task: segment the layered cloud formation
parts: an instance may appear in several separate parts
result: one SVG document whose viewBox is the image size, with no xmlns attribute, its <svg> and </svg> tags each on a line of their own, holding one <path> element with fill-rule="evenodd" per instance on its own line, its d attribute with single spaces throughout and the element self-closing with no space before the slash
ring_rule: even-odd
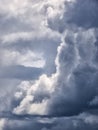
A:
<svg viewBox="0 0 98 130">
<path fill-rule="evenodd" d="M 98 64 L 98 40 L 97 19 L 98 8 L 97 10 L 98 2 L 95 0 L 60 0 L 36 0 L 38 1 L 25 0 L 15 1 L 17 0 L 9 1 L 5 0 L 2 2 L 0 2 L 0 18 L 1 16 L 0 25 L 0 41 L 1 39 L 0 48 L 0 92 L 0 105 L 1 103 L 0 112 L 0 130 L 13 130 L 17 129 L 22 130 L 28 129 L 29 130 L 35 129 L 40 130 L 78 130 L 84 130 L 88 129 L 93 130 L 98 130 L 98 109 Z"/>
</svg>

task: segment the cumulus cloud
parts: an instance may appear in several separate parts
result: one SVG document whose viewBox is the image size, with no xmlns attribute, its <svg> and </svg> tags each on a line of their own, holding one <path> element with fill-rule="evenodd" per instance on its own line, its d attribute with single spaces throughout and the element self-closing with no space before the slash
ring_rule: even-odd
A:
<svg viewBox="0 0 98 130">
<path fill-rule="evenodd" d="M 68 116 L 75 115 L 88 110 L 91 108 L 89 104 L 92 99 L 97 95 L 97 85 L 98 69 L 94 61 L 96 53 L 94 55 L 94 53 L 96 49 L 95 43 L 96 39 L 94 36 L 94 32 L 93 30 L 89 30 L 86 32 L 80 31 L 75 34 L 74 32 L 70 34 L 69 35 L 69 30 L 66 35 L 65 37 L 64 35 L 64 40 L 60 47 L 58 49 L 58 53 L 56 61 L 57 67 L 57 71 L 56 73 L 51 76 L 53 77 L 48 78 L 49 82 L 45 77 L 43 81 L 41 77 L 37 83 L 39 82 L 38 86 L 35 88 L 38 90 L 34 91 L 33 89 L 36 84 L 30 86 L 30 89 L 28 89 L 29 93 L 28 92 L 26 98 L 23 99 L 18 107 L 14 109 L 14 112 L 19 114 L 32 114 L 36 115 L 36 114 L 40 115 L 38 110 L 37 114 L 33 111 L 33 107 L 37 109 L 38 107 L 39 109 L 39 104 L 44 107 L 44 112 L 40 111 L 42 115 L 61 116 Z M 47 88 L 51 87 L 52 93 L 51 90 L 48 96 L 48 100 L 47 101 L 46 95 L 43 94 L 43 92 L 47 86 Z M 34 96 L 36 99 L 36 95 L 39 100 L 35 105 L 35 103 Z M 79 44 L 78 42 L 78 38 L 81 38 L 81 42 Z M 21 113 L 21 109 L 26 110 L 26 112 Z M 88 47 L 89 45 L 89 55 L 92 55 L 88 57 Z M 42 86 L 44 87 L 41 91 L 39 90 Z M 29 101 L 28 99 L 28 95 L 31 97 Z M 43 97 L 41 101 L 40 99 L 42 96 L 41 95 L 40 97 L 41 93 Z M 91 36 L 92 37 L 92 41 L 90 41 Z M 89 44 L 88 46 L 87 44 L 90 40 Z M 80 45 L 81 47 L 82 45 L 81 50 L 80 49 Z M 87 93 L 89 94 L 87 96 L 86 92 Z M 43 102 L 44 103 L 46 104 L 44 106 Z M 89 36 L 87 35 L 89 32 Z M 26 104 L 30 102 L 30 104 Z M 26 103 L 25 104 L 25 105 L 22 104 Z M 32 110 L 32 112 L 29 111 Z M 44 82 L 47 81 L 46 83 Z M 23 107 L 26 106 L 28 107 Z"/>
<path fill-rule="evenodd" d="M 66 129 L 84 130 L 88 129 L 93 130 L 97 130 L 98 128 L 97 116 L 98 112 L 97 110 L 98 108 L 98 91 L 97 87 L 98 81 L 98 60 L 97 58 L 98 54 L 97 15 L 98 10 L 97 7 L 97 1 L 84 0 L 49 0 L 45 1 L 40 0 L 34 1 L 21 0 L 20 3 L 15 0 L 13 2 L 4 0 L 5 1 L 0 3 L 1 9 L 1 21 L 0 42 L 1 40 L 0 49 L 1 59 L 0 68 L 0 80 L 2 80 L 1 86 L 8 86 L 4 81 L 8 80 L 8 82 L 14 79 L 14 84 L 15 88 L 9 87 L 12 94 L 8 99 L 8 103 L 6 100 L 10 92 L 8 88 L 4 90 L 5 96 L 1 96 L 1 100 L 2 106 L 0 110 L 1 111 L 0 118 L 8 117 L 8 123 L 1 119 L 1 127 L 3 130 L 10 129 L 32 129 L 32 128 L 40 130 L 62 130 Z M 5 9 L 3 5 L 5 3 L 9 5 Z M 6 105 L 9 108 L 6 112 Z M 36 120 L 32 121 L 33 117 Z M 17 128 L 15 125 L 12 124 L 17 124 Z M 12 119 L 16 119 L 13 122 Z M 20 125 L 19 121 L 22 122 Z"/>
</svg>

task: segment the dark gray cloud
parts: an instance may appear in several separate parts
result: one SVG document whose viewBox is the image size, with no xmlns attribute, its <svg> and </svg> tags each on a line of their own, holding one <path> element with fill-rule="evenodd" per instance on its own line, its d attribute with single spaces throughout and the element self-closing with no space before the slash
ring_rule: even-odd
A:
<svg viewBox="0 0 98 130">
<path fill-rule="evenodd" d="M 89 111 L 89 109 L 95 109 L 95 106 L 94 108 L 93 103 L 91 107 L 89 103 L 95 98 L 98 93 L 97 85 L 98 83 L 98 68 L 95 62 L 96 53 L 96 48 L 95 41 L 98 39 L 92 38 L 94 39 L 90 41 L 90 29 L 88 34 L 88 32 L 86 32 L 81 34 L 80 32 L 77 32 L 77 34 L 73 33 L 74 34 L 69 34 L 70 32 L 66 35 L 63 45 L 61 45 L 58 57 L 57 56 L 58 64 L 58 73 L 59 73 L 56 84 L 56 88 L 54 93 L 52 97 L 52 101 L 50 103 L 50 114 L 52 114 L 55 116 L 69 116 L 76 115 L 84 111 Z M 95 104 L 96 108 L 98 107 Z M 80 41 L 78 40 L 81 39 Z"/>
<path fill-rule="evenodd" d="M 12 129 L 17 130 L 17 129 L 22 130 L 28 130 L 26 129 L 30 130 L 34 129 L 41 130 L 43 127 L 43 123 L 38 122 L 37 119 L 29 120 L 12 120 L 14 121 L 6 119 L 5 124 L 3 128 L 5 130 L 14 130 Z M 48 123 L 45 124 L 46 128 L 50 128 L 50 130 L 53 125 Z"/>
<path fill-rule="evenodd" d="M 98 26 L 97 19 L 98 21 L 98 15 L 97 17 L 98 10 L 97 5 L 98 7 L 98 2 L 95 0 L 88 0 L 84 1 L 80 0 L 75 0 L 68 2 L 65 0 L 65 10 L 63 11 L 63 15 L 61 19 L 60 15 L 56 15 L 56 17 L 50 18 L 48 20 L 49 27 L 55 30 L 57 30 L 61 33 L 65 31 L 64 30 L 67 28 L 74 28 L 75 30 L 77 29 L 76 26 L 79 27 L 83 27 L 84 29 L 95 28 L 93 27 L 97 28 Z"/>
<path fill-rule="evenodd" d="M 98 79 L 97 81 L 98 75 L 98 71 L 96 69 L 89 67 L 87 66 L 89 65 L 84 65 L 86 66 L 80 66 L 75 70 L 74 71 L 70 79 L 70 84 L 59 83 L 58 85 L 62 86 L 60 87 L 62 88 L 58 88 L 54 97 L 52 106 L 49 108 L 52 108 L 52 112 L 49 112 L 56 116 L 70 116 L 78 114 L 84 111 L 89 111 L 87 110 L 92 109 L 89 104 L 92 99 L 97 95 L 97 85 Z"/>
<path fill-rule="evenodd" d="M 1 122 L 2 120 L 3 124 L 6 124 L 3 127 L 4 130 L 11 130 L 15 129 L 24 130 L 26 129 L 31 130 L 35 128 L 38 130 L 65 130 L 63 129 L 69 130 L 73 129 L 74 130 L 87 130 L 85 129 L 93 130 L 97 130 L 98 128 L 98 120 L 97 122 L 98 117 L 92 115 L 86 114 L 82 115 L 81 115 L 77 117 L 72 117 L 68 118 L 70 117 L 58 118 L 50 118 L 52 119 L 46 118 L 32 118 L 32 121 L 31 119 L 17 120 L 16 119 L 12 121 L 11 118 L 9 121 L 8 119 L 4 120 L 2 118 Z"/>
<path fill-rule="evenodd" d="M 65 130 L 63 129 L 69 130 L 73 129 L 74 130 L 87 130 L 85 129 L 93 130 L 97 130 L 98 128 L 97 123 L 92 122 L 94 123 L 92 123 L 84 121 L 86 120 L 75 118 L 60 118 L 62 119 L 57 119 L 55 122 L 55 124 L 52 128 L 51 130 Z M 50 130 L 46 128 L 44 129 L 42 130 Z"/>
<path fill-rule="evenodd" d="M 57 68 L 59 75 L 57 79 L 56 88 L 56 89 L 52 97 L 52 101 L 50 102 L 50 106 L 49 113 L 52 115 L 57 116 L 69 116 L 76 115 L 84 111 L 89 111 L 91 108 L 93 112 L 97 107 L 97 105 L 92 104 L 92 106 L 91 107 L 89 103 L 95 98 L 98 93 L 97 94 L 98 74 L 98 69 L 97 64 L 96 64 L 98 60 L 96 58 L 97 52 L 97 48 L 96 44 L 97 42 L 96 31 L 95 31 L 97 27 L 97 16 L 96 16 L 98 11 L 97 8 L 97 1 L 90 1 L 88 0 L 84 1 L 80 0 L 76 0 L 76 1 L 69 3 L 66 4 L 66 1 L 65 3 L 67 10 L 66 12 L 66 8 L 62 19 L 57 15 L 54 19 L 49 19 L 48 23 L 51 28 L 60 32 L 61 32 L 65 31 L 65 35 L 66 35 L 63 42 L 65 42 L 60 46 L 59 53 L 59 54 L 57 58 L 57 63 L 58 67 Z M 55 24 L 56 21 L 57 25 Z"/>
<path fill-rule="evenodd" d="M 98 3 L 96 0 L 91 0 L 93 1 L 89 0 L 84 1 L 80 0 L 76 0 L 75 2 L 68 11 L 68 15 L 69 17 L 68 22 L 74 24 L 75 24 L 80 27 L 89 28 L 98 27 L 98 22 L 97 24 L 98 17 L 97 15 L 98 11 L 98 7 L 97 9 Z M 65 15 L 66 17 L 66 14 Z"/>
</svg>

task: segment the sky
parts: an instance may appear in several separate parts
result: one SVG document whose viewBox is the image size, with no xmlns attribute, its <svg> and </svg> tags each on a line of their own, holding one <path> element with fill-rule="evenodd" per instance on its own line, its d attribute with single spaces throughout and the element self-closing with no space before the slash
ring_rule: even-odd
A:
<svg viewBox="0 0 98 130">
<path fill-rule="evenodd" d="M 0 130 L 88 130 L 98 130 L 98 1 L 96 0 L 4 0 L 0 0 Z"/>
</svg>

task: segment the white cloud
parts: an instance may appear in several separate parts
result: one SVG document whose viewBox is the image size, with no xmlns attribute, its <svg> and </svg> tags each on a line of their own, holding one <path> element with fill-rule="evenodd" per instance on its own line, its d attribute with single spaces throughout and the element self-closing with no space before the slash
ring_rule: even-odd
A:
<svg viewBox="0 0 98 130">
<path fill-rule="evenodd" d="M 28 67 L 44 67 L 45 63 L 44 59 L 43 58 L 42 54 L 38 55 L 40 54 L 36 54 L 31 51 L 27 51 L 26 53 L 22 52 L 24 53 L 20 53 L 15 51 L 1 50 L 1 52 L 0 52 L 3 57 L 0 57 L 1 62 L 2 60 L 1 65 L 3 66 L 8 65 L 6 66 L 13 65 L 22 65 Z"/>
<path fill-rule="evenodd" d="M 4 130 L 5 124 L 6 124 L 6 120 L 4 119 L 0 119 L 0 130 Z"/>
<path fill-rule="evenodd" d="M 53 77 L 50 77 L 50 78 L 45 75 L 41 75 L 43 76 L 40 76 L 40 79 L 35 81 L 35 84 L 34 82 L 32 86 L 32 82 L 30 86 L 30 83 L 28 87 L 26 90 L 26 95 L 20 103 L 19 106 L 18 105 L 15 109 L 14 107 L 13 113 L 20 115 L 26 114 L 37 115 L 47 115 L 47 108 L 49 99 L 51 94 L 53 93 L 54 89 L 53 84 L 55 79 L 53 74 Z M 24 87 L 22 84 L 19 86 L 23 88 L 21 89 L 25 89 L 25 84 L 27 84 L 25 81 Z M 14 94 L 17 95 L 17 94 L 18 93 Z M 23 91 L 25 90 L 21 90 Z"/>
</svg>

